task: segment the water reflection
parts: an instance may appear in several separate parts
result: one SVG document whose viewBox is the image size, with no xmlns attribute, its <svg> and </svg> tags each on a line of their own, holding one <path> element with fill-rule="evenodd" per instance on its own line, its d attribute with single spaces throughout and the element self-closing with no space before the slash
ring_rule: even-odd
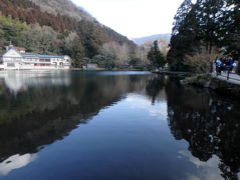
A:
<svg viewBox="0 0 240 180">
<path fill-rule="evenodd" d="M 81 131 L 85 132 L 86 137 L 77 136 L 76 139 L 82 139 L 81 143 L 72 144 L 67 152 L 76 152 L 71 155 L 61 154 L 67 156 L 65 168 L 72 172 L 78 172 L 92 174 L 101 172 L 102 177 L 115 177 L 115 170 L 120 173 L 122 179 L 162 179 L 238 179 L 240 164 L 240 140 L 239 103 L 231 98 L 223 97 L 203 89 L 184 88 L 179 84 L 179 80 L 175 77 L 161 76 L 140 73 L 89 72 L 85 73 L 77 72 L 19 72 L 1 73 L 0 82 L 0 174 L 7 178 L 14 170 L 30 166 L 40 159 L 39 152 L 48 151 L 49 146 L 60 140 L 65 140 L 67 136 L 72 137 L 71 132 L 78 129 L 87 124 Z M 95 124 L 92 131 L 87 128 L 94 120 Z M 184 148 L 182 139 L 186 140 L 189 148 Z M 83 162 L 70 166 L 70 159 L 74 162 Z M 109 111 L 106 116 L 102 115 L 103 110 Z M 102 161 L 108 165 L 100 166 Z M 99 154 L 107 156 L 102 159 Z M 88 164 L 90 169 L 84 169 Z M 81 179 L 79 174 L 75 179 Z M 97 132 L 105 128 L 106 131 Z M 44 161 L 43 166 L 49 163 Z M 87 176 L 89 180 L 93 176 Z M 65 147 L 59 145 L 60 149 Z M 61 162 L 57 161 L 55 166 Z M 50 158 L 54 155 L 50 153 Z M 116 167 L 111 171 L 111 167 Z M 35 169 L 35 173 L 40 171 Z"/>
<path fill-rule="evenodd" d="M 1 91 L 0 96 L 0 162 L 4 163 L 9 158 L 18 154 L 35 153 L 43 146 L 51 143 L 66 136 L 81 123 L 86 123 L 90 118 L 94 116 L 103 108 L 111 105 L 123 98 L 127 92 L 141 92 L 145 87 L 145 83 L 150 77 L 147 75 L 143 76 L 139 75 L 127 76 L 106 76 L 93 73 L 92 74 L 75 72 L 71 73 L 67 72 L 56 73 L 48 72 L 25 72 L 21 71 L 15 72 L 2 73 L 2 78 L 0 86 Z"/>
<path fill-rule="evenodd" d="M 155 76 L 155 77 L 149 80 L 148 81 L 146 87 L 146 91 L 148 95 L 152 98 L 152 104 L 154 105 L 156 100 L 158 99 L 156 98 L 162 98 L 162 100 L 165 100 L 166 99 L 165 90 L 164 92 L 165 82 L 167 77 L 165 76 Z M 159 95 L 159 93 L 162 93 L 162 95 Z"/>
<path fill-rule="evenodd" d="M 183 88 L 173 81 L 169 81 L 166 87 L 166 91 L 168 96 L 168 103 L 169 125 L 174 136 L 177 140 L 184 139 L 188 141 L 189 145 L 189 151 L 191 151 L 192 155 L 196 157 L 203 162 L 207 162 L 217 156 L 220 160 L 217 166 L 221 171 L 222 177 L 226 179 L 238 179 L 238 173 L 240 169 L 240 133 L 239 110 L 239 103 L 232 99 L 224 98 L 218 95 L 203 89 Z"/>
<path fill-rule="evenodd" d="M 70 76 L 69 71 L 0 71 L 0 78 L 3 83 L 1 83 L 7 87 L 10 91 L 11 92 L 15 94 L 19 92 L 19 91 L 26 90 L 31 87 L 38 86 L 43 86 L 49 85 L 47 86 L 62 85 L 69 86 L 70 84 Z"/>
<path fill-rule="evenodd" d="M 6 175 L 12 171 L 12 170 L 24 167 L 25 166 L 34 161 L 37 157 L 37 155 L 35 154 L 26 154 L 22 155 L 16 154 L 18 155 L 14 155 L 8 158 L 0 163 L 0 175 Z"/>
<path fill-rule="evenodd" d="M 151 106 L 150 102 L 151 102 L 153 97 L 137 95 L 135 94 L 131 94 L 127 96 L 126 100 L 128 103 L 129 108 L 134 110 L 136 109 L 140 109 L 147 112 L 149 116 L 153 117 L 157 117 L 160 119 L 166 120 L 165 119 L 165 118 L 167 115 L 167 109 L 165 101 L 159 100 L 165 96 L 165 93 L 160 91 L 159 90 L 159 94 L 158 98 L 159 98 L 158 102 L 158 106 Z"/>
<path fill-rule="evenodd" d="M 214 155 L 212 158 L 205 162 L 200 160 L 196 157 L 191 154 L 191 152 L 187 151 L 179 151 L 179 158 L 184 158 L 188 161 L 192 163 L 198 170 L 198 172 L 194 174 L 188 173 L 186 175 L 186 179 L 191 180 L 199 179 L 208 180 L 218 180 L 222 179 L 220 169 L 219 171 L 218 165 L 220 161 L 220 159 L 216 156 Z"/>
</svg>

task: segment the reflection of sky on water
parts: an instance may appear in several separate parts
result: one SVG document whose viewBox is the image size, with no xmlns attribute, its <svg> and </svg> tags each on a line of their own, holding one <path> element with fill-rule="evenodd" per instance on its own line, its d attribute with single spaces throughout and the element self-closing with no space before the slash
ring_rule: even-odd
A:
<svg viewBox="0 0 240 180">
<path fill-rule="evenodd" d="M 184 159 L 185 163 L 189 162 L 194 165 L 191 170 L 189 169 L 185 169 L 185 175 L 184 179 L 189 180 L 218 180 L 223 179 L 221 175 L 221 171 L 218 167 L 220 163 L 220 158 L 215 155 L 212 156 L 209 160 L 205 162 L 200 160 L 192 155 L 191 152 L 186 149 L 184 150 L 179 150 L 178 153 L 178 159 Z M 142 113 L 146 112 L 145 113 L 154 118 L 165 121 L 168 114 L 167 101 L 162 97 L 158 97 L 159 101 L 157 101 L 153 106 L 149 97 L 143 95 L 135 94 L 129 94 L 126 98 L 125 100 L 128 104 L 130 109 L 137 111 L 135 112 L 141 111 Z M 160 96 L 165 93 L 158 93 L 160 94 Z M 181 179 L 183 178 L 178 178 Z"/>
<path fill-rule="evenodd" d="M 145 111 L 151 116 L 155 117 L 159 117 L 159 119 L 161 119 L 166 120 L 167 112 L 167 106 L 166 101 L 158 101 L 156 105 L 157 106 L 152 105 L 151 99 L 150 99 L 146 96 L 139 95 L 135 94 L 129 94 L 126 99 L 126 100 L 129 104 L 129 106 L 132 110 L 137 109 L 139 109 Z"/>
<path fill-rule="evenodd" d="M 6 175 L 8 174 L 12 171 L 16 169 L 18 169 L 28 165 L 30 163 L 34 161 L 37 157 L 37 155 L 35 154 L 27 154 L 21 155 L 17 154 L 12 156 L 0 163 L 0 175 Z"/>
<path fill-rule="evenodd" d="M 220 160 L 217 156 L 213 155 L 213 157 L 206 162 L 201 161 L 197 158 L 192 155 L 189 151 L 181 150 L 180 149 L 178 158 L 184 158 L 193 164 L 194 164 L 197 169 L 198 170 L 196 174 L 186 173 L 186 180 L 198 180 L 202 179 L 211 180 L 219 180 L 223 178 L 220 176 L 221 172 L 218 167 Z"/>
<path fill-rule="evenodd" d="M 1 78 L 8 89 L 15 94 L 22 90 L 26 90 L 30 87 L 46 86 L 59 85 L 69 86 L 71 81 L 70 79 L 69 72 L 67 71 L 4 71 L 0 72 L 0 80 Z"/>
<path fill-rule="evenodd" d="M 230 144 L 229 137 L 233 137 L 233 144 L 238 141 L 238 122 L 234 118 L 239 116 L 237 105 L 230 103 L 224 103 L 204 90 L 202 94 L 193 89 L 181 89 L 175 83 L 164 76 L 132 76 L 131 72 L 124 74 L 130 76 L 121 76 L 122 72 L 116 72 L 117 77 L 113 72 L 23 72 L 12 72 L 0 72 L 0 81 L 3 88 L 1 96 L 3 101 L 1 109 L 6 115 L 0 130 L 1 136 L 2 150 L 0 168 L 0 179 L 51 179 L 51 173 L 58 179 L 69 177 L 86 180 L 103 179 L 107 176 L 112 179 L 126 179 L 137 180 L 142 178 L 147 180 L 158 179 L 195 180 L 206 179 L 214 180 L 223 179 L 221 175 L 223 167 L 228 173 L 230 168 L 238 167 L 238 163 L 234 164 L 228 162 L 229 158 L 237 161 L 238 154 L 223 148 Z M 219 122 L 233 126 L 221 132 L 236 132 L 227 138 L 219 139 L 227 144 L 221 147 L 218 139 L 227 135 L 225 134 L 219 136 Z M 6 116 L 15 112 L 17 116 Z M 51 167 L 51 171 L 46 171 L 45 167 Z M 236 177 L 240 177 L 239 173 L 235 173 Z M 44 150 L 38 148 L 44 146 Z M 26 113 L 21 115 L 25 109 Z M 62 166 L 64 158 L 64 169 Z"/>
<path fill-rule="evenodd" d="M 136 75 L 136 74 L 140 75 L 144 75 L 151 74 L 150 72 L 146 71 L 128 71 L 123 73 L 123 71 L 105 71 L 99 72 L 95 71 L 95 73 L 97 73 L 99 75 L 116 75 L 114 76 L 118 75 L 122 75 L 120 76 L 125 75 L 123 76 L 132 75 Z M 93 72 L 90 71 L 92 75 Z"/>
</svg>

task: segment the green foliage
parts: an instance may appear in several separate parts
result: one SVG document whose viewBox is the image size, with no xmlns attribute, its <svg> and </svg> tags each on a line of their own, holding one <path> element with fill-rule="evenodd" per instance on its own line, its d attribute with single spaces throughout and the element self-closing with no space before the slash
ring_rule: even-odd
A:
<svg viewBox="0 0 240 180">
<path fill-rule="evenodd" d="M 137 58 L 133 58 L 129 61 L 129 65 L 135 67 L 139 66 L 141 63 L 141 59 Z"/>
<path fill-rule="evenodd" d="M 92 60 L 90 61 L 93 63 L 99 64 L 97 65 L 101 68 L 109 69 L 110 70 L 114 68 L 115 66 L 114 59 L 116 58 L 110 54 L 106 54 L 104 55 L 100 55 L 94 56 Z"/>
<path fill-rule="evenodd" d="M 64 40 L 64 44 L 62 46 L 63 51 L 62 53 L 71 55 L 72 61 L 73 68 L 74 67 L 81 67 L 86 64 L 84 60 L 83 59 L 85 56 L 85 50 L 79 37 L 76 33 L 70 33 Z"/>
<path fill-rule="evenodd" d="M 239 26 L 240 22 L 240 4 L 239 0 L 229 0 L 225 2 L 221 10 L 222 14 L 224 14 L 224 16 L 220 17 L 220 24 L 221 28 L 219 30 L 219 34 L 221 37 L 220 42 L 220 46 L 225 47 L 227 53 L 231 54 L 235 59 L 239 58 L 240 54 L 240 30 Z"/>
<path fill-rule="evenodd" d="M 135 69 L 140 70 L 148 70 L 147 67 L 148 66 L 144 63 L 143 63 L 141 59 L 136 57 L 132 57 L 129 62 L 129 66 Z"/>
<path fill-rule="evenodd" d="M 26 32 L 25 33 L 23 41 L 24 46 L 28 51 L 37 53 L 46 54 L 56 54 L 60 53 L 60 48 L 59 50 L 60 42 L 61 40 L 58 32 L 54 31 L 51 27 L 47 26 L 40 26 L 39 24 L 35 24 L 33 25 L 29 25 Z"/>
<path fill-rule="evenodd" d="M 158 47 L 158 41 L 154 41 L 153 44 L 153 46 L 148 53 L 148 55 L 147 56 L 151 64 L 154 68 L 157 68 L 164 67 L 164 66 L 166 63 L 164 56 L 163 56 Z"/>
<path fill-rule="evenodd" d="M 172 35 L 174 35 L 178 34 L 180 29 L 184 22 L 189 12 L 192 7 L 193 4 L 192 4 L 191 0 L 184 0 L 183 2 L 178 9 L 176 14 L 174 18 L 175 22 L 174 20 L 174 26 L 172 30 Z"/>
<path fill-rule="evenodd" d="M 175 21 L 171 40 L 170 45 L 170 50 L 167 56 L 167 58 L 169 65 L 172 70 L 187 70 L 189 67 L 184 66 L 184 62 L 187 56 L 193 56 L 196 54 L 210 55 L 216 53 L 216 48 L 223 53 L 233 56 L 236 60 L 240 55 L 240 30 L 238 27 L 240 23 L 240 4 L 238 0 L 231 0 L 227 1 L 221 0 L 199 0 L 194 4 L 191 5 L 191 1 L 185 0 L 178 10 L 178 11 L 175 17 Z"/>
<path fill-rule="evenodd" d="M 183 63 L 186 55 L 191 55 L 198 51 L 200 42 L 198 36 L 198 25 L 196 22 L 196 12 L 192 5 L 191 1 L 185 0 L 179 8 L 177 13 L 175 17 L 175 26 L 173 27 L 173 31 L 170 43 L 170 49 L 167 55 L 168 64 L 169 64 L 171 70 L 178 71 L 186 71 L 190 68 Z"/>
<path fill-rule="evenodd" d="M 6 43 L 6 42 L 11 41 L 15 44 L 17 45 L 21 45 L 21 41 L 25 32 L 26 32 L 27 26 L 26 24 L 19 21 L 12 19 L 9 15 L 8 17 L 4 16 L 0 13 L 0 39 Z"/>
</svg>

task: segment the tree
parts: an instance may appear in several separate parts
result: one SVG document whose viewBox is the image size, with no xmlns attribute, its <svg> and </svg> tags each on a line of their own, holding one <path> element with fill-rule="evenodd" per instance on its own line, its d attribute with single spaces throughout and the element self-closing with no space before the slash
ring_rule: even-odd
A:
<svg viewBox="0 0 240 180">
<path fill-rule="evenodd" d="M 84 48 L 80 40 L 81 39 L 75 39 L 73 40 L 72 49 L 70 51 L 72 52 L 70 53 L 73 60 L 73 62 L 72 62 L 74 67 L 80 67 L 86 63 L 81 59 L 83 58 L 85 54 L 84 53 Z"/>
<path fill-rule="evenodd" d="M 60 43 L 59 34 L 50 27 L 48 26 L 40 26 L 39 24 L 36 24 L 28 26 L 27 30 L 25 34 L 25 39 L 24 37 L 23 43 L 27 49 L 29 51 L 37 53 L 50 54 L 59 54 L 60 52 L 60 48 L 59 50 Z"/>
<path fill-rule="evenodd" d="M 180 6 L 178 9 L 176 14 L 174 18 L 174 22 L 173 24 L 174 26 L 172 30 L 172 35 L 177 35 L 179 32 L 180 27 L 181 27 L 185 20 L 185 19 L 190 11 L 193 5 L 191 1 L 192 0 L 184 0 L 184 1 Z"/>
<path fill-rule="evenodd" d="M 73 61 L 72 60 L 72 65 L 75 67 L 81 67 L 81 66 L 86 64 L 83 59 L 85 56 L 85 50 L 83 46 L 80 38 L 76 32 L 70 32 L 67 36 L 66 38 L 65 36 L 64 43 L 62 49 L 62 53 L 65 54 L 69 54 L 71 57 Z"/>
<path fill-rule="evenodd" d="M 114 57 L 110 54 L 102 54 L 100 55 L 94 56 L 92 60 L 90 61 L 93 63 L 99 64 L 98 65 L 99 67 L 104 68 L 110 70 L 114 68 L 115 67 L 115 63 L 114 62 L 115 57 Z"/>
<path fill-rule="evenodd" d="M 117 42 L 113 41 L 110 41 L 112 42 L 104 43 L 101 49 L 100 54 L 111 54 L 113 58 L 114 56 L 115 65 L 119 66 L 119 67 L 123 65 L 124 63 L 124 62 L 128 61 L 130 57 L 129 46 L 125 43 L 121 44 Z"/>
<path fill-rule="evenodd" d="M 175 17 L 175 21 L 173 29 L 172 36 L 170 42 L 170 49 L 167 55 L 167 59 L 170 69 L 176 71 L 187 71 L 188 67 L 183 63 L 184 60 L 186 55 L 192 54 L 197 51 L 199 50 L 200 45 L 200 41 L 198 35 L 198 25 L 196 17 L 197 12 L 196 11 L 195 5 L 194 5 L 189 1 L 185 0 L 179 8 Z"/>
<path fill-rule="evenodd" d="M 225 5 L 225 0 L 198 0 L 196 4 L 195 3 L 195 8 L 197 12 L 196 15 L 196 20 L 198 23 L 198 30 L 199 36 L 202 41 L 202 45 L 205 47 L 206 53 L 211 54 L 214 46 L 217 46 L 219 41 L 220 36 L 219 35 L 219 30 L 223 27 L 225 27 L 221 23 L 222 11 L 224 3 Z"/>
<path fill-rule="evenodd" d="M 16 45 L 21 45 L 21 41 L 26 31 L 27 27 L 26 23 L 23 23 L 17 20 L 12 19 L 12 17 L 10 16 L 6 17 L 1 14 L 1 11 L 0 14 L 0 37 L 1 41 L 3 41 L 6 46 L 10 40 L 11 41 Z"/>
<path fill-rule="evenodd" d="M 220 40 L 220 45 L 226 49 L 226 53 L 230 54 L 236 58 L 234 59 L 238 59 L 240 55 L 240 31 L 239 27 L 240 21 L 240 4 L 239 0 L 228 0 L 230 1 L 226 1 L 222 9 L 222 14 L 223 14 L 220 20 L 221 24 L 220 35 L 221 39 Z"/>
<path fill-rule="evenodd" d="M 153 46 L 148 53 L 148 56 L 147 56 L 152 66 L 156 68 L 164 67 L 164 66 L 166 63 L 164 56 L 162 54 L 159 49 L 158 45 L 158 41 L 154 41 L 153 44 Z"/>
<path fill-rule="evenodd" d="M 175 25 L 173 29 L 173 33 L 170 44 L 170 50 L 167 56 L 168 61 L 171 69 L 176 70 L 186 71 L 191 70 L 189 66 L 185 63 L 186 57 L 193 56 L 196 54 L 200 54 L 202 55 L 205 53 L 211 55 L 214 47 L 218 46 L 219 38 L 219 30 L 221 26 L 219 22 L 221 16 L 221 8 L 224 2 L 223 0 L 198 0 L 194 5 L 189 1 L 185 0 L 178 10 L 174 20 L 176 20 Z"/>
</svg>

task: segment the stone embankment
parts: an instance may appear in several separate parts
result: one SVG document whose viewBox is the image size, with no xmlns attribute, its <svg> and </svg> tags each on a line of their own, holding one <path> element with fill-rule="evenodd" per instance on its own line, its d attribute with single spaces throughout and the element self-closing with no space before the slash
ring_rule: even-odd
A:
<svg viewBox="0 0 240 180">
<path fill-rule="evenodd" d="M 222 94 L 229 95 L 235 97 L 240 98 L 240 76 L 236 74 L 230 74 L 230 78 L 228 81 L 227 77 L 227 74 L 224 74 L 220 76 L 216 76 L 216 74 L 214 73 L 212 74 L 207 74 L 209 75 L 203 74 L 197 75 L 185 78 L 182 82 L 183 85 L 190 85 L 198 87 L 210 88 L 211 89 Z"/>
</svg>

